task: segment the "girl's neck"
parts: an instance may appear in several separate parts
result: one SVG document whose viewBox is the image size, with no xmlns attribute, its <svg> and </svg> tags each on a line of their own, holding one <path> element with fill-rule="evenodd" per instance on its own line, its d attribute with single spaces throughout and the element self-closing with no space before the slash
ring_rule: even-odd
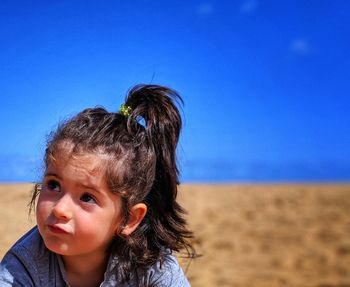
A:
<svg viewBox="0 0 350 287">
<path fill-rule="evenodd" d="M 93 258 L 85 256 L 62 256 L 63 261 L 69 284 L 70 287 L 78 287 L 83 286 L 90 287 L 95 287 L 100 285 L 104 278 L 104 274 L 107 266 L 108 260 L 107 253 L 102 256 L 94 256 Z"/>
</svg>

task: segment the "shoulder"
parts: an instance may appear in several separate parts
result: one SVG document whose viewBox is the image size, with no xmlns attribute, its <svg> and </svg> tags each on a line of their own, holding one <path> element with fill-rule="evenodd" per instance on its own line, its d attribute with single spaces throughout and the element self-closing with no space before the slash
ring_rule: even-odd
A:
<svg viewBox="0 0 350 287">
<path fill-rule="evenodd" d="M 183 271 L 176 258 L 172 254 L 167 254 L 163 262 L 158 261 L 154 264 L 148 267 L 144 268 L 140 268 L 136 271 L 131 274 L 130 280 L 124 281 L 115 273 L 116 271 L 115 267 L 118 262 L 118 257 L 114 255 L 111 255 L 105 275 L 105 280 L 101 286 L 118 286 L 129 287 L 140 286 L 147 287 L 145 286 L 160 287 L 190 287 L 190 284 L 187 279 Z"/>
<path fill-rule="evenodd" d="M 37 227 L 35 226 L 21 237 L 13 246 L 9 251 L 10 252 L 16 252 L 19 250 L 23 249 L 27 250 L 31 252 L 35 252 L 39 251 L 42 240 Z"/>
<path fill-rule="evenodd" d="M 158 287 L 168 286 L 181 287 L 186 287 L 190 285 L 180 265 L 174 255 L 168 254 L 165 259 L 163 263 L 158 262 L 152 266 L 150 268 L 147 272 L 148 285 Z"/>
<path fill-rule="evenodd" d="M 15 243 L 13 247 L 7 252 L 1 262 L 0 273 L 0 286 L 42 286 L 41 274 L 48 271 L 50 265 L 55 259 L 52 253 L 46 248 L 40 235 L 36 227 L 34 227 Z"/>
<path fill-rule="evenodd" d="M 35 227 L 30 230 L 17 241 L 6 254 L 2 262 L 6 260 L 9 256 L 13 256 L 25 261 L 29 260 L 39 260 L 46 257 L 48 255 L 48 251 L 45 246 L 37 227 Z"/>
<path fill-rule="evenodd" d="M 31 277 L 31 273 L 36 272 L 36 266 L 33 262 L 32 258 L 37 252 L 39 240 L 36 228 L 33 228 L 17 241 L 14 245 L 5 255 L 1 262 L 0 273 L 0 280 L 1 286 L 14 286 L 24 284 L 31 286 L 35 285 L 35 283 Z"/>
</svg>

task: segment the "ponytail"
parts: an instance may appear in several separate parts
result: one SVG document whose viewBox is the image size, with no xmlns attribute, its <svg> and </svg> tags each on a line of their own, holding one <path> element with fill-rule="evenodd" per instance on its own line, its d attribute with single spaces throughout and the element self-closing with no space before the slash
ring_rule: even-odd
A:
<svg viewBox="0 0 350 287">
<path fill-rule="evenodd" d="M 154 154 L 155 167 L 152 173 L 152 176 L 148 176 L 151 181 L 150 188 L 145 194 L 143 201 L 147 206 L 148 210 L 146 216 L 137 229 L 131 234 L 130 238 L 124 238 L 126 246 L 130 246 L 128 250 L 123 247 L 125 252 L 129 254 L 133 252 L 142 256 L 145 261 L 139 260 L 140 266 L 148 261 L 154 263 L 159 260 L 162 262 L 170 250 L 179 252 L 181 249 L 185 249 L 190 257 L 194 257 L 194 250 L 189 242 L 192 237 L 192 233 L 186 228 L 186 221 L 184 217 L 185 212 L 176 200 L 179 181 L 179 173 L 176 161 L 176 150 L 182 125 L 180 113 L 175 103 L 183 103 L 182 99 L 177 92 L 166 87 L 154 85 L 139 85 L 130 90 L 126 99 L 125 106 L 130 107 L 131 112 L 127 119 L 127 128 L 130 133 L 135 132 L 135 123 L 139 126 L 141 121 L 143 127 L 142 129 L 145 136 L 143 145 L 147 146 L 148 152 Z M 142 240 L 144 243 L 141 250 L 139 244 Z"/>
<path fill-rule="evenodd" d="M 176 91 L 170 89 L 162 86 L 152 85 L 138 85 L 131 89 L 126 100 L 126 105 L 130 107 L 132 111 L 131 116 L 128 121 L 129 128 L 134 119 L 139 120 L 137 121 L 144 120 L 145 126 L 145 130 L 147 137 L 152 144 L 157 158 L 157 162 L 163 166 L 169 177 L 168 179 L 171 186 L 179 184 L 178 175 L 178 171 L 176 163 L 176 147 L 178 142 L 182 124 L 181 116 L 175 104 L 175 102 L 183 103 L 183 101 Z"/>
</svg>

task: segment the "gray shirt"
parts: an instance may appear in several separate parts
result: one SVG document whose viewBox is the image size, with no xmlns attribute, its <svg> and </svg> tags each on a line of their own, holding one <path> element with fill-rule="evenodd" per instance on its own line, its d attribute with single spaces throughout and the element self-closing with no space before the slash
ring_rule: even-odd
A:
<svg viewBox="0 0 350 287">
<path fill-rule="evenodd" d="M 1 262 L 0 269 L 0 287 L 15 286 L 39 286 L 46 287 L 51 286 L 64 287 L 69 286 L 63 263 L 60 256 L 47 249 L 38 231 L 37 226 L 24 235 L 6 254 Z M 120 282 L 118 275 L 113 272 L 114 267 L 117 262 L 117 258 L 111 256 L 104 276 L 104 280 L 99 287 L 110 287 L 114 286 L 123 287 L 144 287 L 148 286 L 161 287 L 166 287 L 170 286 L 179 287 L 189 287 L 190 285 L 175 257 L 169 254 L 162 265 L 157 263 L 147 269 L 148 270 L 138 271 L 131 275 L 131 279 L 127 282 Z"/>
</svg>

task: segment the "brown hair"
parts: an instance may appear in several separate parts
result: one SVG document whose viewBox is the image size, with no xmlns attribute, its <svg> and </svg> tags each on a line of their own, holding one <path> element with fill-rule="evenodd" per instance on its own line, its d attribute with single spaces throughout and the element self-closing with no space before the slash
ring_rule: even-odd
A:
<svg viewBox="0 0 350 287">
<path fill-rule="evenodd" d="M 110 251 L 118 256 L 117 272 L 124 280 L 128 280 L 131 272 L 139 268 L 144 268 L 158 261 L 163 262 L 166 255 L 170 252 L 185 249 L 189 257 L 193 257 L 195 253 L 189 241 L 193 234 L 186 227 L 183 208 L 176 202 L 179 172 L 176 161 L 176 148 L 179 138 L 182 123 L 179 111 L 175 104 L 183 102 L 177 92 L 164 86 L 152 85 L 138 85 L 130 90 L 126 98 L 125 105 L 131 108 L 130 115 L 123 115 L 119 113 L 111 113 L 102 107 L 98 107 L 84 110 L 71 119 L 61 124 L 48 141 L 45 156 L 45 165 L 54 153 L 59 154 L 62 144 L 67 143 L 72 147 L 71 154 L 90 152 L 101 152 L 107 156 L 106 179 L 111 192 L 120 194 L 123 202 L 124 223 L 127 222 L 130 208 L 141 201 L 149 207 L 146 216 L 134 232 L 128 236 L 118 234 L 111 246 Z M 31 204 L 32 208 L 40 189 L 36 188 L 33 193 Z"/>
</svg>

